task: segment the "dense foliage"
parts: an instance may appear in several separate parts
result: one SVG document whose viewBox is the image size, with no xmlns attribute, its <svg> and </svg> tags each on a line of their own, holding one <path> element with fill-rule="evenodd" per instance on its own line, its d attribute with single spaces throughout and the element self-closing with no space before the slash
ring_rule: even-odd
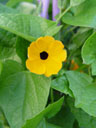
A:
<svg viewBox="0 0 96 128">
<path fill-rule="evenodd" d="M 56 17 L 56 21 L 51 20 L 52 14 L 52 1 L 50 1 L 50 5 L 48 10 L 49 14 L 49 19 L 42 18 L 40 15 L 41 9 L 41 4 L 36 1 L 38 0 L 0 0 L 0 128 L 96 128 L 96 70 L 96 34 L 95 30 L 96 26 L 96 0 L 58 0 L 58 6 L 60 10 L 59 14 Z M 46 35 L 51 36 L 58 40 L 62 41 L 67 51 L 67 58 L 63 65 L 62 69 L 60 71 L 57 75 L 52 75 L 51 77 L 47 77 L 43 75 L 39 75 L 29 72 L 26 67 L 27 51 L 29 44 L 38 38 Z M 23 2 L 28 2 L 26 4 Z"/>
</svg>

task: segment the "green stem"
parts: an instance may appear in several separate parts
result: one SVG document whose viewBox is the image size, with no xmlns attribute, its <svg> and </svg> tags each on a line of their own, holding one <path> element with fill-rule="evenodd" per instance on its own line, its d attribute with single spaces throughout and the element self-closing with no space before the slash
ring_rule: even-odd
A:
<svg viewBox="0 0 96 128">
<path fill-rule="evenodd" d="M 69 6 L 62 14 L 61 13 L 59 17 L 56 21 L 56 24 L 58 24 L 60 20 L 65 14 L 66 13 L 70 10 L 71 6 Z"/>
</svg>

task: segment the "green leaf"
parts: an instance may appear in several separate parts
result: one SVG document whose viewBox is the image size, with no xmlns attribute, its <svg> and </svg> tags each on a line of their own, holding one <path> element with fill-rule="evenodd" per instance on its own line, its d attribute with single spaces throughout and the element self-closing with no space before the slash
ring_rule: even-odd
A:
<svg viewBox="0 0 96 128">
<path fill-rule="evenodd" d="M 82 54 L 83 62 L 86 64 L 91 64 L 92 68 L 92 74 L 95 75 L 96 75 L 96 48 L 95 50 L 96 42 L 96 33 L 93 34 L 86 40 L 84 45 L 82 49 Z"/>
<path fill-rule="evenodd" d="M 6 5 L 10 7 L 12 7 L 21 2 L 26 2 L 24 1 L 28 2 L 32 2 L 32 0 L 9 0 Z"/>
<path fill-rule="evenodd" d="M 96 86 L 95 82 L 93 85 L 92 82 L 92 78 L 86 74 L 74 71 L 69 71 L 65 73 L 67 74 L 66 75 L 69 82 L 69 87 L 72 91 L 75 98 L 75 106 L 79 108 L 81 108 L 86 112 L 92 116 L 96 117 L 96 110 L 95 112 L 96 104 Z"/>
<path fill-rule="evenodd" d="M 58 7 L 60 10 L 66 7 L 68 1 L 67 0 L 61 1 L 63 0 L 58 0 Z"/>
<path fill-rule="evenodd" d="M 58 126 L 61 126 L 63 128 L 73 128 L 73 125 L 75 120 L 74 116 L 71 112 L 68 106 L 64 106 L 64 108 L 63 106 L 59 113 L 55 114 L 57 115 L 53 117 L 48 120 L 48 122 L 54 124 Z M 69 124 L 69 122 L 70 122 L 70 123 Z"/>
<path fill-rule="evenodd" d="M 96 19 L 95 16 L 96 18 L 96 10 L 95 12 L 96 8 L 96 0 L 86 0 L 86 1 L 79 5 L 80 6 L 72 7 L 70 11 L 71 12 L 66 13 L 62 19 L 62 20 L 64 23 L 72 25 L 77 26 L 89 27 L 96 28 L 96 21 L 95 23 Z M 76 0 L 77 2 L 82 0 Z"/>
<path fill-rule="evenodd" d="M 23 128 L 37 128 L 37 126 L 44 117 L 49 118 L 50 118 L 56 114 L 60 109 L 63 103 L 64 98 L 61 98 L 60 100 L 52 104 L 50 104 L 46 109 L 45 107 L 45 111 L 44 109 L 41 113 L 37 115 L 33 118 L 29 120 L 27 120 L 27 121 Z"/>
<path fill-rule="evenodd" d="M 3 128 L 4 121 L 4 117 L 2 112 L 0 107 L 0 128 Z"/>
<path fill-rule="evenodd" d="M 17 37 L 13 34 L 7 31 L 0 29 L 0 58 L 1 60 L 14 56 L 15 52 L 16 38 Z"/>
<path fill-rule="evenodd" d="M 82 49 L 82 55 L 83 61 L 85 64 L 89 64 L 93 63 L 96 59 L 95 60 L 96 56 L 96 48 L 95 50 L 96 42 L 96 33 L 93 34 L 86 40 L 84 45 Z"/>
<path fill-rule="evenodd" d="M 43 119 L 40 124 L 37 128 L 62 128 L 58 126 L 53 124 L 48 123 L 45 119 Z"/>
<path fill-rule="evenodd" d="M 83 105 L 84 106 L 82 106 L 86 112 L 92 116 L 96 117 L 96 83 L 93 83 L 89 85 L 85 88 L 85 91 L 83 95 L 83 101 L 82 99 Z"/>
<path fill-rule="evenodd" d="M 17 3 L 16 10 L 18 10 L 20 13 L 24 13 L 24 14 L 32 14 L 36 16 L 40 14 L 40 11 L 38 9 L 39 8 L 39 6 L 41 7 L 40 4 L 39 5 L 37 9 L 37 6 L 34 4 L 33 3 L 29 3 L 29 2 L 22 2 L 18 4 Z M 40 9 L 41 10 L 41 8 Z M 38 11 L 37 10 L 38 10 Z M 39 12 L 38 11 L 39 11 Z"/>
<path fill-rule="evenodd" d="M 70 89 L 69 90 L 69 85 L 65 75 L 61 76 L 60 76 L 55 79 L 52 80 L 51 85 L 52 88 L 63 93 L 68 94 L 71 96 L 72 96 L 72 93 Z"/>
<path fill-rule="evenodd" d="M 16 43 L 16 51 L 17 55 L 21 58 L 23 64 L 25 67 L 25 62 L 27 58 L 27 49 L 30 43 L 31 42 L 29 42 L 26 40 L 22 38 L 18 37 Z"/>
<path fill-rule="evenodd" d="M 21 128 L 24 124 L 26 120 L 33 117 L 37 114 L 39 113 L 44 109 L 47 102 L 48 94 L 49 94 L 50 84 L 50 79 L 42 76 L 36 75 L 26 71 L 24 72 L 22 71 L 20 72 L 21 69 L 18 69 L 18 64 L 14 62 L 10 62 L 10 66 L 9 63 L 9 61 L 6 67 L 5 65 L 6 68 L 2 68 L 4 69 L 2 72 L 0 80 L 0 105 L 3 110 L 6 117 L 11 128 Z M 8 70 L 7 68 L 9 64 L 10 68 Z M 16 66 L 17 64 L 17 68 Z"/>
<path fill-rule="evenodd" d="M 92 83 L 92 78 L 86 74 L 74 71 L 69 71 L 65 73 L 67 74 L 66 75 L 69 82 L 69 87 L 72 91 L 76 101 L 75 104 L 77 107 L 81 107 L 82 101 L 82 95 L 84 92 L 84 88 L 90 84 Z"/>
<path fill-rule="evenodd" d="M 86 0 L 70 0 L 70 4 L 71 6 L 75 6 L 79 5 L 85 1 Z"/>
<path fill-rule="evenodd" d="M 96 59 L 91 65 L 92 71 L 92 75 L 96 75 Z"/>
<path fill-rule="evenodd" d="M 68 48 L 73 51 L 73 50 L 77 52 L 77 49 L 81 47 L 82 45 L 86 40 L 93 32 L 93 29 L 85 28 L 79 28 L 76 34 L 74 34 L 72 38 L 72 42 L 69 44 Z"/>
<path fill-rule="evenodd" d="M 0 62 L 0 76 L 2 71 L 3 66 L 1 60 Z"/>
<path fill-rule="evenodd" d="M 0 13 L 9 13 L 13 14 L 16 13 L 20 13 L 16 10 L 11 8 L 4 5 L 0 3 Z"/>
<path fill-rule="evenodd" d="M 4 128 L 2 123 L 0 121 L 0 128 Z"/>
<path fill-rule="evenodd" d="M 0 0 L 0 3 L 5 4 L 9 1 L 7 0 Z"/>
<path fill-rule="evenodd" d="M 11 60 L 7 60 L 2 63 L 3 65 L 3 67 L 1 76 L 0 80 L 1 78 L 2 80 L 6 78 L 6 77 L 16 73 L 20 72 L 24 70 L 22 66 L 22 65 L 15 61 Z"/>
<path fill-rule="evenodd" d="M 47 123 L 46 124 L 47 128 L 62 128 L 60 127 L 59 126 Z M 41 126 L 41 128 L 42 128 L 42 127 Z"/>
<path fill-rule="evenodd" d="M 70 108 L 71 108 L 71 112 L 73 113 L 79 124 L 80 128 L 95 128 L 96 126 L 96 118 L 93 117 L 84 112 L 82 109 L 78 109 L 74 107 L 74 100 L 69 98 L 66 100 L 68 100 Z"/>
<path fill-rule="evenodd" d="M 19 12 L 14 12 L 13 14 L 9 12 L 9 13 L 6 11 L 10 9 L 8 8 L 4 6 L 4 7 L 0 5 L 0 28 L 2 28 L 11 32 L 29 41 L 36 40 L 36 38 L 40 37 L 41 36 L 49 35 L 52 36 L 54 35 L 60 30 L 61 26 L 57 26 L 56 23 L 57 22 L 55 22 L 41 18 L 41 17 L 29 15 L 23 14 L 17 13 Z M 4 10 L 4 13 L 1 11 Z"/>
<path fill-rule="evenodd" d="M 7 121 L 5 117 L 2 109 L 1 108 L 0 106 L 0 128 L 10 128 L 6 126 L 9 126 Z"/>
</svg>

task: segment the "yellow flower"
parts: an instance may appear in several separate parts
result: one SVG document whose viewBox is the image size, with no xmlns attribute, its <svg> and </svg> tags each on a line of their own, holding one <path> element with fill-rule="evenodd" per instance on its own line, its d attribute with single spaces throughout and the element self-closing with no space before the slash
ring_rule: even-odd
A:
<svg viewBox="0 0 96 128">
<path fill-rule="evenodd" d="M 32 42 L 28 48 L 28 58 L 26 62 L 26 66 L 30 71 L 31 72 L 38 74 L 43 74 L 48 77 L 52 75 L 53 74 L 57 74 L 59 70 L 60 70 L 62 66 L 62 62 L 66 60 L 67 54 L 66 50 L 64 50 L 64 46 L 61 41 L 55 40 L 53 37 L 47 36 L 43 37 L 41 37 L 34 42 Z"/>
</svg>

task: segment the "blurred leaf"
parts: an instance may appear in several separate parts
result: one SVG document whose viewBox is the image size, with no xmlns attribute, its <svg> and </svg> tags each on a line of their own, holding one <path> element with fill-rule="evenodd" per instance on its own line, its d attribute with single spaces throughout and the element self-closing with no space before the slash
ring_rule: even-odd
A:
<svg viewBox="0 0 96 128">
<path fill-rule="evenodd" d="M 0 107 L 0 128 L 9 128 L 8 125 L 8 123 L 4 115 L 3 110 L 2 111 Z"/>
<path fill-rule="evenodd" d="M 3 73 L 0 78 L 0 105 L 4 112 L 4 114 L 6 117 L 11 128 L 21 128 L 24 124 L 26 120 L 35 116 L 39 113 L 44 109 L 47 102 L 48 94 L 49 94 L 50 84 L 50 79 L 42 76 L 36 75 L 26 71 L 24 72 L 20 71 L 20 69 L 18 69 L 18 64 L 14 62 L 10 62 L 11 64 L 8 63 L 5 70 L 5 67 L 3 71 Z M 10 67 L 9 70 L 7 70 L 8 64 Z M 15 69 L 13 68 L 16 67 Z M 16 66 L 17 64 L 17 68 Z M 7 71 L 7 75 L 6 73 Z"/>
<path fill-rule="evenodd" d="M 65 75 L 61 76 L 60 76 L 55 79 L 52 80 L 51 85 L 52 88 L 63 93 L 68 94 L 71 96 L 72 96 L 72 93 L 70 89 L 69 90 L 69 85 Z"/>
<path fill-rule="evenodd" d="M 82 49 L 82 54 L 83 62 L 86 64 L 92 64 L 92 74 L 95 75 L 96 75 L 96 48 L 95 50 L 96 44 L 96 33 L 93 34 L 86 40 L 84 45 Z"/>
<path fill-rule="evenodd" d="M 63 0 L 65 1 L 59 0 L 58 1 L 58 7 L 60 10 L 64 8 L 64 10 L 68 2 L 68 0 Z"/>
<path fill-rule="evenodd" d="M 15 52 L 16 38 L 17 37 L 13 34 L 7 31 L 0 29 L 0 59 L 3 59 L 1 60 L 14 56 Z"/>
<path fill-rule="evenodd" d="M 15 61 L 11 60 L 7 60 L 2 63 L 3 65 L 3 67 L 1 76 L 0 80 L 2 77 L 2 79 L 6 78 L 6 77 L 16 73 L 20 72 L 24 70 L 22 66 L 22 65 Z"/>
<path fill-rule="evenodd" d="M 59 126 L 48 123 L 46 123 L 46 126 L 48 126 L 43 128 L 62 128 L 60 127 Z M 42 128 L 42 127 L 41 126 L 41 128 Z"/>
<path fill-rule="evenodd" d="M 0 3 L 0 13 L 9 13 L 13 14 L 16 13 L 20 13 L 16 10 L 11 8 L 4 5 Z"/>
<path fill-rule="evenodd" d="M 82 45 L 86 40 L 93 32 L 93 30 L 88 28 L 79 28 L 77 32 L 76 31 L 76 35 L 75 33 L 72 38 L 72 42 L 69 44 L 68 48 L 73 51 L 73 50 L 76 51 L 78 51 L 76 50 L 82 46 Z"/>
<path fill-rule="evenodd" d="M 65 106 L 64 108 L 63 106 L 59 113 L 55 114 L 57 115 L 48 120 L 48 122 L 49 122 L 56 125 L 61 126 L 63 128 L 73 128 L 74 121 L 75 119 L 73 115 L 68 107 L 69 106 Z M 69 122 L 70 122 L 70 123 L 69 124 Z"/>
<path fill-rule="evenodd" d="M 84 112 L 82 109 L 78 109 L 74 107 L 74 101 L 72 99 L 68 98 L 69 105 L 71 109 L 72 114 L 73 113 L 79 124 L 80 128 L 95 128 L 96 126 L 96 118 L 93 117 Z"/>
<path fill-rule="evenodd" d="M 86 74 L 74 71 L 69 71 L 65 73 L 67 74 L 66 75 L 69 82 L 69 87 L 72 91 L 75 98 L 75 105 L 77 108 L 81 108 L 90 115 L 96 117 L 96 110 L 95 112 L 96 105 L 96 85 L 94 82 L 92 85 L 92 78 Z"/>
<path fill-rule="evenodd" d="M 1 61 L 0 60 L 0 76 L 2 71 L 3 65 Z"/>
<path fill-rule="evenodd" d="M 3 128 L 4 120 L 4 119 L 1 109 L 0 110 L 0 128 Z"/>
<path fill-rule="evenodd" d="M 51 104 L 40 113 L 33 118 L 29 120 L 27 120 L 26 124 L 22 127 L 24 128 L 37 128 L 37 126 L 44 117 L 49 118 L 53 117 L 60 109 L 63 103 L 64 98 L 61 98 L 61 99 L 52 104 Z"/>
<path fill-rule="evenodd" d="M 70 4 L 71 6 L 75 6 L 79 5 L 85 1 L 86 0 L 70 0 Z"/>
<path fill-rule="evenodd" d="M 25 62 L 27 58 L 27 49 L 30 43 L 31 42 L 29 42 L 26 40 L 22 38 L 18 37 L 16 43 L 16 52 L 21 59 L 24 66 L 25 64 Z"/>
<path fill-rule="evenodd" d="M 80 26 L 89 27 L 96 28 L 96 21 L 95 23 L 96 19 L 95 16 L 96 18 L 96 10 L 95 12 L 96 8 L 96 0 L 86 0 L 85 2 L 78 6 L 74 7 L 69 11 L 71 12 L 66 13 L 62 19 L 62 20 L 64 23 L 76 26 Z M 77 3 L 82 0 L 75 0 L 77 1 Z"/>
<path fill-rule="evenodd" d="M 48 123 L 45 119 L 43 119 L 40 124 L 37 128 L 61 128 L 61 127 Z"/>
<path fill-rule="evenodd" d="M 31 3 L 26 2 L 22 2 L 16 7 L 16 11 L 17 9 L 20 13 L 29 14 L 35 14 L 37 10 L 37 9 L 36 5 Z M 39 15 L 39 14 L 38 13 L 38 15 Z"/>
<path fill-rule="evenodd" d="M 9 1 L 7 0 L 0 0 L 0 3 L 5 4 Z"/>
<path fill-rule="evenodd" d="M 92 64 L 91 66 L 92 70 L 92 75 L 96 75 L 96 59 Z"/>
<path fill-rule="evenodd" d="M 49 29 L 46 31 L 46 35 L 47 35 L 51 36 L 52 34 L 52 36 L 56 34 L 58 32 L 59 32 L 62 27 L 62 26 L 59 25 L 58 27 L 55 27 L 55 24 L 50 27 L 49 25 Z M 52 22 L 52 21 L 51 20 L 51 22 Z"/>
<path fill-rule="evenodd" d="M 12 7 L 21 2 L 32 2 L 32 0 L 9 0 L 6 5 L 10 7 Z"/>
<path fill-rule="evenodd" d="M 0 128 L 4 128 L 2 123 L 0 121 Z"/>
<path fill-rule="evenodd" d="M 41 36 L 49 35 L 52 36 L 54 35 L 60 30 L 61 26 L 57 26 L 55 22 L 41 18 L 41 17 L 29 15 L 16 13 L 14 11 L 14 14 L 10 13 L 9 11 L 9 13 L 6 11 L 10 9 L 8 8 L 0 5 L 0 27 L 13 33 L 23 38 L 29 40 L 27 41 L 37 40 L 35 39 Z M 4 12 L 3 14 L 2 10 L 3 8 Z"/>
</svg>

